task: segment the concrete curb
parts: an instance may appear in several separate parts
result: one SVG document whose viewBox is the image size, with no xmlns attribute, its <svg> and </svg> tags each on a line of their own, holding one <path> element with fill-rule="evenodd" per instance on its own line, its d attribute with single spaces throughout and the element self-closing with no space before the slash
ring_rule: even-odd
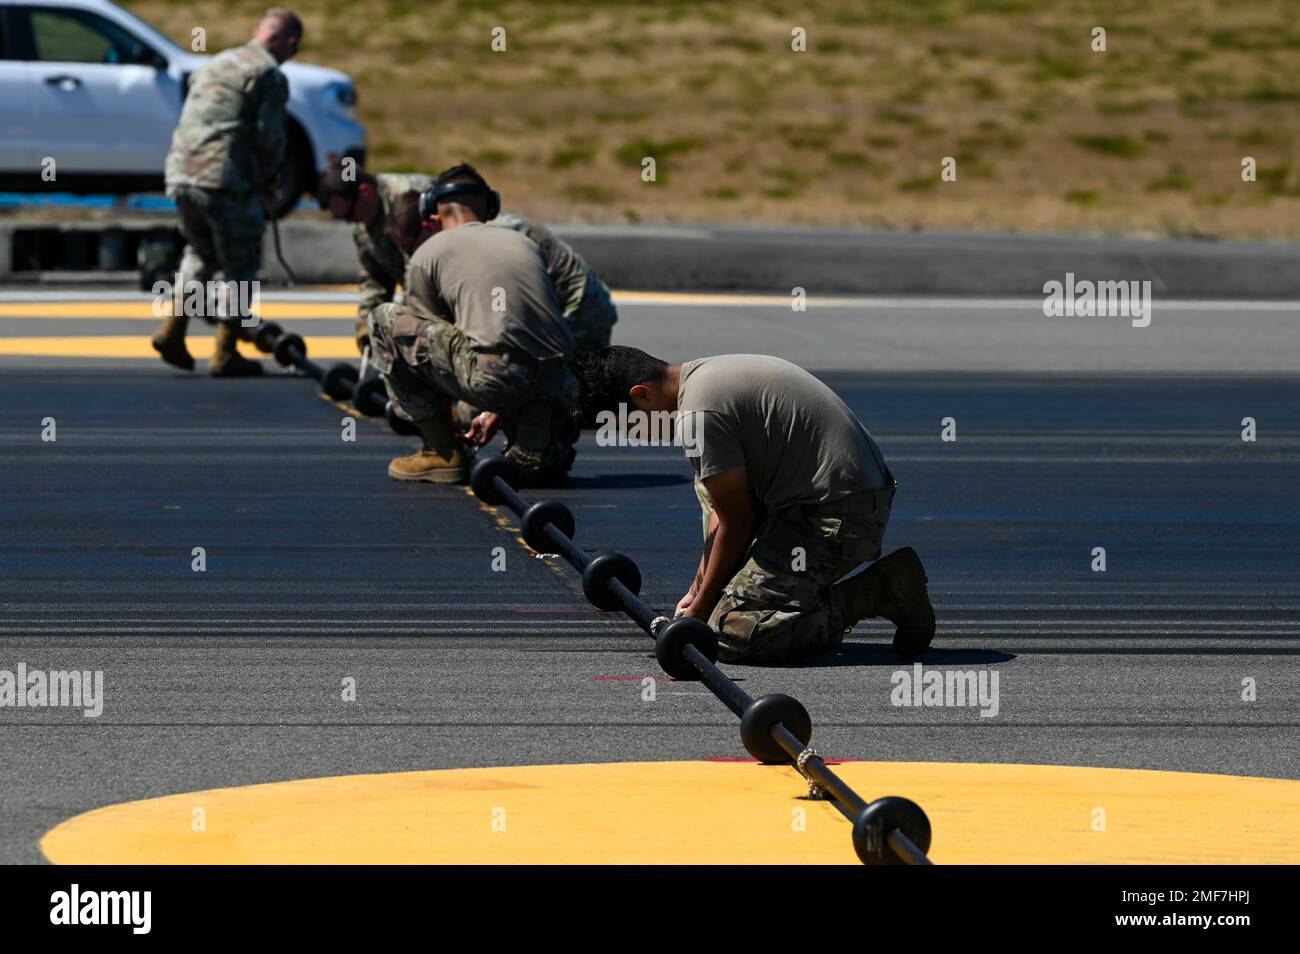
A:
<svg viewBox="0 0 1300 954">
<path fill-rule="evenodd" d="M 1152 294 L 1177 297 L 1277 299 L 1300 295 L 1300 244 L 993 234 L 642 226 L 558 225 L 554 230 L 591 263 L 610 287 L 631 290 L 791 293 L 798 286 L 813 294 L 1041 295 L 1044 282 L 1074 273 L 1076 280 L 1152 281 Z M 101 256 L 87 251 L 99 233 L 115 230 L 131 234 L 174 223 L 168 218 L 141 217 L 117 221 L 46 224 L 20 221 L 0 222 L 0 282 L 72 282 L 78 274 L 105 267 Z M 330 284 L 355 282 L 358 270 L 348 227 L 340 223 L 287 219 L 280 224 L 285 257 L 301 283 Z M 79 249 L 80 267 L 70 272 L 24 269 L 15 254 L 33 230 L 60 234 Z M 284 280 L 268 231 L 264 246 L 265 279 Z M 133 272 L 122 271 L 121 281 L 134 282 Z"/>
</svg>

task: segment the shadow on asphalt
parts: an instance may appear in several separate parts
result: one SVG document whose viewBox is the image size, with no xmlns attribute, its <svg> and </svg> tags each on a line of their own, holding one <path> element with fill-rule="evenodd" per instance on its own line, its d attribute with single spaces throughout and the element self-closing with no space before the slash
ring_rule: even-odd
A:
<svg viewBox="0 0 1300 954">
<path fill-rule="evenodd" d="M 833 656 L 819 657 L 792 664 L 791 668 L 826 668 L 856 666 L 888 666 L 896 668 L 912 665 L 900 659 L 888 643 L 849 643 L 845 642 Z M 986 650 L 931 648 L 917 661 L 928 666 L 983 665 L 1009 662 L 1017 657 L 1013 654 Z"/>
<path fill-rule="evenodd" d="M 672 486 L 692 482 L 690 477 L 678 474 L 647 474 L 628 474 L 606 475 L 595 477 L 571 476 L 565 486 L 570 489 L 641 489 Z"/>
</svg>

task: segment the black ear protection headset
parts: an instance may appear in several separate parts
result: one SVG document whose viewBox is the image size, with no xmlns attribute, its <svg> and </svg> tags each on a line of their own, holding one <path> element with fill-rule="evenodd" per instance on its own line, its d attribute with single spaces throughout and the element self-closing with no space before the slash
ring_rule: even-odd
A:
<svg viewBox="0 0 1300 954">
<path fill-rule="evenodd" d="M 460 195 L 478 196 L 484 199 L 486 204 L 485 221 L 493 219 L 500 213 L 501 202 L 499 193 L 488 186 L 484 181 L 463 180 L 446 182 L 438 181 L 424 190 L 420 196 L 419 211 L 422 220 L 426 220 L 436 212 L 438 202 Z"/>
</svg>

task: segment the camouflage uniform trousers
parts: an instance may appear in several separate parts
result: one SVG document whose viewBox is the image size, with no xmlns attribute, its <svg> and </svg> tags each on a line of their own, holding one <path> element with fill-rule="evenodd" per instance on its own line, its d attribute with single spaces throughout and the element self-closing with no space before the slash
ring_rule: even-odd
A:
<svg viewBox="0 0 1300 954">
<path fill-rule="evenodd" d="M 708 622 L 719 634 L 719 657 L 723 662 L 756 665 L 782 665 L 835 650 L 841 644 L 846 627 L 843 609 L 831 586 L 864 562 L 875 561 L 880 555 L 895 488 L 860 493 L 828 504 L 787 508 L 764 515 L 743 566 L 728 583 Z M 703 509 L 706 533 L 712 509 L 705 489 L 697 480 L 696 491 Z"/>
<path fill-rule="evenodd" d="M 608 288 L 592 273 L 587 280 L 579 307 L 567 320 L 578 351 L 606 348 L 610 344 L 613 326 L 617 321 L 617 313 Z"/>
<path fill-rule="evenodd" d="M 266 219 L 264 209 L 254 193 L 206 189 L 190 186 L 175 186 L 170 192 L 175 201 L 180 223 L 180 231 L 187 242 L 179 268 L 182 282 L 196 281 L 206 283 L 220 270 L 225 281 L 251 282 L 257 280 L 261 265 L 262 242 Z"/>
<path fill-rule="evenodd" d="M 458 400 L 500 415 L 508 446 L 504 454 L 531 476 L 546 467 L 567 471 L 572 462 L 579 431 L 571 415 L 577 385 L 564 361 L 557 359 L 541 362 L 513 359 L 506 351 L 480 348 L 451 323 L 432 316 L 411 305 L 386 303 L 377 306 L 370 316 L 371 362 L 384 379 L 389 396 L 414 422 L 450 414 L 450 404 Z"/>
</svg>

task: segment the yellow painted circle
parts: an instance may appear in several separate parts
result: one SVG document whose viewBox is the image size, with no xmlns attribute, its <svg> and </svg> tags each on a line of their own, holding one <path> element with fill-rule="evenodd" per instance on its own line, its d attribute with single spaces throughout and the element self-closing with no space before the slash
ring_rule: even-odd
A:
<svg viewBox="0 0 1300 954">
<path fill-rule="evenodd" d="M 727 762 L 655 762 L 443 770 L 302 780 L 182 794 L 104 807 L 64 821 L 45 836 L 41 847 L 52 862 L 67 864 L 479 864 L 483 863 L 682 864 L 855 864 L 848 822 L 827 803 L 803 799 L 807 787 L 791 768 Z M 938 863 L 1300 863 L 1300 781 L 1097 768 L 986 764 L 849 762 L 835 770 L 868 799 L 887 794 L 905 795 L 923 805 L 934 827 L 933 859 Z"/>
</svg>

